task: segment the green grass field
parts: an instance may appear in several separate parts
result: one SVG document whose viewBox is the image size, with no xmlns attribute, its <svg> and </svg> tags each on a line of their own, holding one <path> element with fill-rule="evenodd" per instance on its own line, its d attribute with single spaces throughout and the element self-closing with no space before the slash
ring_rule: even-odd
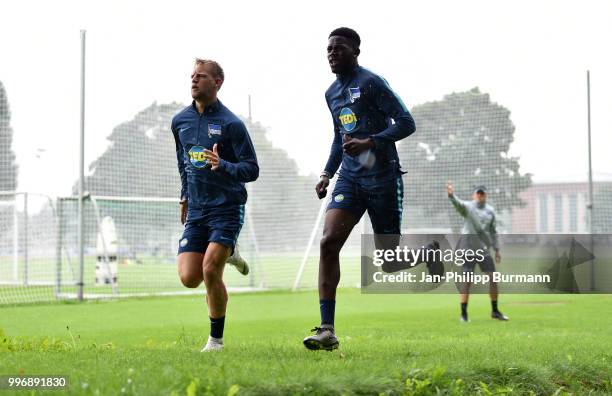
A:
<svg viewBox="0 0 612 396">
<path fill-rule="evenodd" d="M 129 294 L 148 294 L 168 292 L 183 292 L 187 290 L 181 283 L 178 275 L 174 255 L 170 259 L 142 256 L 137 263 L 126 264 L 122 261 L 118 266 L 118 283 L 117 290 L 120 295 Z M 12 281 L 12 257 L 0 257 L 0 306 L 7 304 L 18 304 L 26 302 L 55 302 L 56 262 L 51 258 L 30 259 L 29 280 L 36 282 L 46 282 L 48 286 L 23 286 L 24 267 L 21 262 L 17 272 L 18 276 L 14 285 L 3 285 L 1 281 Z M 246 278 L 234 270 L 225 271 L 224 280 L 229 287 L 237 288 L 262 287 L 273 289 L 288 288 L 293 284 L 302 256 L 298 254 L 265 255 L 256 259 L 245 253 L 252 270 Z M 91 296 L 100 295 L 111 295 L 112 289 L 110 285 L 95 285 L 95 275 L 96 261 L 94 257 L 86 257 L 84 273 L 85 293 Z M 359 256 L 342 255 L 344 267 L 341 286 L 357 287 L 360 280 Z M 78 278 L 78 266 L 73 258 L 72 268 L 63 260 L 61 293 L 76 295 L 77 289 L 74 285 Z M 318 256 L 309 256 L 301 283 L 301 287 L 310 288 L 316 287 L 318 268 Z"/>
<path fill-rule="evenodd" d="M 512 318 L 506 323 L 489 320 L 488 296 L 474 294 L 470 306 L 471 323 L 461 324 L 458 320 L 457 295 L 363 295 L 353 289 L 342 289 L 338 297 L 336 326 L 341 342 L 340 349 L 333 352 L 306 351 L 300 341 L 318 321 L 318 302 L 316 292 L 278 292 L 231 295 L 225 336 L 226 348 L 222 353 L 204 354 L 199 351 L 207 336 L 208 325 L 202 297 L 147 298 L 115 301 L 0 307 L 0 375 L 28 374 L 69 375 L 70 385 L 67 394 L 116 395 L 192 395 L 259 394 L 264 395 L 339 394 L 561 394 L 611 394 L 612 387 L 612 295 L 521 295 L 503 296 L 499 307 Z"/>
</svg>

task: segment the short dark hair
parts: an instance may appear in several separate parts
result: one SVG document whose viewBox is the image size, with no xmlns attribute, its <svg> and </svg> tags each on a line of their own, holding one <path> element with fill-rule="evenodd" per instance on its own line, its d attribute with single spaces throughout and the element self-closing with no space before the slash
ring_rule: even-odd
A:
<svg viewBox="0 0 612 396">
<path fill-rule="evenodd" d="M 361 41 L 359 34 L 354 30 L 350 28 L 346 27 L 339 27 L 341 28 L 334 29 L 330 34 L 328 37 L 329 38 L 333 36 L 340 36 L 345 38 L 349 40 L 353 43 L 354 43 L 355 48 L 359 48 Z"/>
</svg>

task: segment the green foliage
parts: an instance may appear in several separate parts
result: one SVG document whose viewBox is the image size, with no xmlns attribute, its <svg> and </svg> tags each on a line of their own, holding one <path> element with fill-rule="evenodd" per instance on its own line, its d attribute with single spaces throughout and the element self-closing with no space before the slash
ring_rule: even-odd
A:
<svg viewBox="0 0 612 396">
<path fill-rule="evenodd" d="M 314 190 L 317 180 L 314 176 L 300 176 L 297 164 L 284 150 L 274 147 L 272 143 L 266 136 L 266 129 L 259 123 L 247 123 L 247 127 L 257 152 L 260 174 L 256 182 L 249 184 L 249 209 L 254 220 L 253 225 L 258 244 L 261 250 L 270 249 L 276 252 L 284 250 L 294 252 L 296 246 L 303 246 L 311 231 L 321 202 L 317 198 Z"/>
<path fill-rule="evenodd" d="M 21 336 L 11 337 L 5 334 L 3 329 L 0 328 L 0 354 L 10 352 L 67 352 L 75 350 L 75 346 L 66 341 L 55 338 L 50 338 L 45 336 L 33 337 L 25 337 Z"/>
<path fill-rule="evenodd" d="M 0 191 L 12 191 L 16 190 L 17 184 L 17 172 L 18 168 L 16 162 L 16 156 L 12 149 L 13 131 L 10 124 L 11 116 L 7 94 L 3 84 L 0 81 Z"/>
<path fill-rule="evenodd" d="M 122 123 L 114 128 L 108 139 L 110 144 L 104 153 L 89 165 L 90 176 L 86 176 L 86 189 L 94 195 L 162 197 L 177 197 L 180 193 L 180 181 L 177 170 L 174 139 L 170 129 L 171 118 L 184 106 L 178 103 L 160 104 L 154 103 L 135 115 L 133 119 Z M 72 192 L 77 193 L 76 182 Z"/>
<path fill-rule="evenodd" d="M 18 168 L 15 154 L 12 148 L 13 132 L 10 122 L 11 116 L 7 95 L 3 84 L 0 81 L 0 191 L 14 191 L 17 187 L 17 174 Z M 8 228 L 12 222 L 13 207 L 0 205 L 0 243 L 8 243 L 4 239 L 11 233 Z M 13 200 L 14 196 L 4 196 L 0 195 L 0 201 L 7 200 Z"/>
<path fill-rule="evenodd" d="M 470 199 L 474 185 L 485 184 L 489 190 L 489 199 L 498 211 L 507 210 L 524 205 L 518 194 L 531 185 L 531 174 L 520 174 L 519 158 L 508 155 L 510 146 L 513 141 L 515 128 L 510 118 L 510 111 L 497 103 L 491 102 L 489 95 L 475 88 L 470 91 L 448 94 L 441 100 L 415 106 L 412 111 L 417 125 L 416 133 L 403 141 L 398 150 L 402 164 L 408 173 L 405 204 L 407 208 L 418 207 L 420 215 L 409 217 L 412 222 L 427 218 L 431 219 L 428 227 L 439 227 L 443 224 L 448 224 L 456 230 L 461 223 L 448 201 L 445 187 L 448 180 L 454 184 L 457 195 L 463 199 Z"/>
<path fill-rule="evenodd" d="M 170 129 L 172 117 L 185 106 L 179 103 L 161 104 L 154 103 L 129 120 L 115 127 L 108 138 L 110 143 L 106 151 L 89 166 L 91 175 L 86 177 L 86 189 L 93 195 L 177 198 L 177 203 L 180 193 L 180 180 L 178 172 L 174 138 Z M 260 249 L 265 249 L 271 245 L 274 250 L 293 250 L 296 244 L 303 244 L 307 239 L 320 203 L 313 192 L 317 179 L 313 176 L 300 176 L 297 164 L 284 150 L 274 147 L 266 135 L 267 131 L 261 124 L 244 120 L 256 150 L 261 174 L 256 182 L 248 184 L 249 200 L 249 212 Z M 178 218 L 178 206 L 165 203 L 151 203 L 101 202 L 101 212 L 112 217 L 123 239 L 121 243 L 130 247 L 131 251 L 147 248 L 156 251 L 160 248 L 166 248 L 177 232 Z M 66 221 L 73 221 L 76 204 L 65 204 Z M 86 219 L 95 219 L 91 206 L 87 205 Z M 96 232 L 89 232 L 90 243 L 95 243 Z M 242 240 L 250 240 L 245 235 L 252 230 L 244 227 Z M 94 230 L 96 225 L 91 221 L 85 228 Z M 67 224 L 63 227 L 67 230 L 74 229 L 75 224 Z M 76 182 L 72 190 L 76 195 L 77 187 Z M 279 241 L 283 241 L 286 246 L 279 246 Z M 279 217 L 286 220 L 279 223 Z M 272 229 L 269 224 L 277 224 Z"/>
</svg>

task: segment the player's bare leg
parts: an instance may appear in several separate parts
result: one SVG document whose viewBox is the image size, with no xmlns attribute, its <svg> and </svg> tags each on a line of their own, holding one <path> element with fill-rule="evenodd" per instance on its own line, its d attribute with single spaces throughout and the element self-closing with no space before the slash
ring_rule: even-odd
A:
<svg viewBox="0 0 612 396">
<path fill-rule="evenodd" d="M 228 297 L 224 283 L 222 279 L 224 266 L 230 252 L 229 248 L 223 245 L 212 242 L 208 245 L 205 254 L 190 252 L 185 252 L 178 255 L 178 270 L 181 281 L 186 287 L 192 288 L 196 288 L 204 281 L 207 293 L 206 298 L 210 319 L 211 317 L 211 336 L 206 346 L 203 350 L 218 350 L 222 349 L 222 331 Z"/>
<path fill-rule="evenodd" d="M 209 314 L 211 318 L 217 318 L 225 316 L 228 297 L 226 288 L 222 278 L 225 263 L 230 254 L 230 249 L 222 244 L 211 242 L 207 247 L 203 262 L 203 266 L 204 282 L 206 287 L 207 297 L 207 302 L 209 310 Z"/>
<path fill-rule="evenodd" d="M 223 332 L 228 295 L 223 279 L 223 273 L 226 262 L 230 254 L 230 249 L 224 245 L 214 242 L 210 242 L 207 247 L 203 262 L 203 276 L 206 289 L 206 300 L 208 307 L 208 311 L 211 323 L 211 332 L 207 344 L 201 351 L 210 351 L 221 350 L 223 347 Z"/>
<path fill-rule="evenodd" d="M 317 334 L 304 339 L 304 344 L 308 349 L 317 350 L 331 350 L 337 348 L 339 343 L 334 333 L 334 320 L 336 291 L 340 278 L 340 270 L 339 257 L 340 251 L 358 220 L 355 215 L 345 210 L 333 208 L 327 211 L 325 219 L 323 234 L 320 244 L 319 283 L 319 292 L 321 315 L 321 325 L 313 329 Z"/>
<path fill-rule="evenodd" d="M 335 299 L 336 295 L 336 291 L 340 278 L 340 272 L 339 257 L 340 251 L 358 220 L 352 213 L 342 209 L 329 209 L 326 214 L 323 232 L 323 236 L 320 243 L 319 282 L 319 295 L 320 299 Z"/>
<path fill-rule="evenodd" d="M 179 277 L 184 286 L 190 288 L 196 288 L 204 281 L 203 268 L 203 264 L 204 254 L 193 252 L 184 252 L 179 254 L 177 260 Z"/>
</svg>

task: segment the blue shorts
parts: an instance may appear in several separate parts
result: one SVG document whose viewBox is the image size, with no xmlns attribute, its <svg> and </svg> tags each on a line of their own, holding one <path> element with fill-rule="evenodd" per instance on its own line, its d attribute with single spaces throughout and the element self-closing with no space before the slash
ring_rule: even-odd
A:
<svg viewBox="0 0 612 396">
<path fill-rule="evenodd" d="M 232 254 L 244 221 L 244 205 L 232 205 L 232 206 L 201 209 L 189 209 L 187 219 L 182 237 L 179 242 L 178 254 L 185 252 L 190 252 L 205 253 L 207 247 L 210 242 L 215 242 L 230 248 Z"/>
<path fill-rule="evenodd" d="M 401 234 L 402 209 L 403 197 L 403 183 L 401 175 L 392 178 L 385 182 L 378 183 L 373 185 L 364 185 L 356 180 L 352 180 L 342 176 L 339 176 L 334 188 L 330 202 L 327 209 L 343 209 L 355 215 L 359 220 L 367 209 L 372 225 L 375 234 Z"/>
</svg>

